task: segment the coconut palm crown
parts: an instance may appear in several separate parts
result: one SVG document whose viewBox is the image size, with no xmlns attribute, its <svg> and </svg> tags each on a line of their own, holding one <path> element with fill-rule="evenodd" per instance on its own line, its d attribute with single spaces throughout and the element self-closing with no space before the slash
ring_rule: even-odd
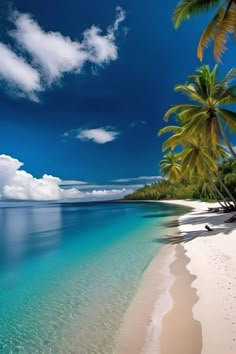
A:
<svg viewBox="0 0 236 354">
<path fill-rule="evenodd" d="M 181 165 L 179 162 L 179 158 L 176 157 L 178 156 L 171 151 L 169 151 L 163 158 L 160 162 L 161 169 L 160 170 L 163 174 L 171 183 L 175 183 L 176 182 L 180 179 L 181 175 Z"/>
<path fill-rule="evenodd" d="M 184 136 L 196 137 L 200 134 L 208 146 L 213 151 L 222 140 L 236 160 L 236 155 L 227 136 L 227 129 L 236 133 L 236 113 L 223 106 L 236 103 L 236 86 L 231 85 L 231 81 L 236 78 L 236 69 L 231 69 L 222 80 L 218 80 L 218 66 L 216 65 L 211 72 L 209 65 L 198 68 L 193 75 L 189 77 L 186 84 L 176 86 L 174 90 L 185 95 L 190 102 L 186 104 L 180 104 L 172 106 L 165 114 L 164 119 L 167 121 L 172 114 L 177 115 L 177 119 L 181 122 L 181 126 L 185 127 L 178 132 Z M 177 134 L 179 128 L 172 127 Z M 164 128 L 168 131 L 168 127 Z"/>
<path fill-rule="evenodd" d="M 236 34 L 236 0 L 180 0 L 177 5 L 173 17 L 173 21 L 176 28 L 180 26 L 183 21 L 188 19 L 192 16 L 210 10 L 215 7 L 217 8 L 216 12 L 211 20 L 203 32 L 199 42 L 197 52 L 198 57 L 201 61 L 203 58 L 203 50 L 208 47 L 212 40 L 214 43 L 214 56 L 217 61 L 221 60 L 222 55 L 226 49 L 226 44 L 230 34 Z"/>
</svg>

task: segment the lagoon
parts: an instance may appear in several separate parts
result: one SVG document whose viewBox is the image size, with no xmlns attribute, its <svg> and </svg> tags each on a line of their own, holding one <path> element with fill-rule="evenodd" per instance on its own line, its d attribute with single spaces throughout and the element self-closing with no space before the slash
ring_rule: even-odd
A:
<svg viewBox="0 0 236 354">
<path fill-rule="evenodd" d="M 184 210 L 178 206 L 153 203 L 124 203 L 120 202 L 55 204 L 33 203 L 2 203 L 0 209 L 0 329 L 0 353 L 82 353 L 94 353 L 111 354 L 114 347 L 114 342 L 125 314 L 137 290 L 142 276 L 151 261 L 158 253 L 162 246 L 155 240 L 166 233 L 164 222 L 168 217 L 181 214 Z"/>
</svg>

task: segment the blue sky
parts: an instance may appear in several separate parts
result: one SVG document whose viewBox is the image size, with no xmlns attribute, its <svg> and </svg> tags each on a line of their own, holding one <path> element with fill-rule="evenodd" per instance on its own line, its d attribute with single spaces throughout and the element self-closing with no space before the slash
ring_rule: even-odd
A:
<svg viewBox="0 0 236 354">
<path fill-rule="evenodd" d="M 0 129 L 1 153 L 8 155 L 24 163 L 24 170 L 38 178 L 45 174 L 56 176 L 64 180 L 75 180 L 86 181 L 93 184 L 107 184 L 114 180 L 134 177 L 159 175 L 159 161 L 162 155 L 161 149 L 162 139 L 157 137 L 156 133 L 163 124 L 163 115 L 170 105 L 184 101 L 182 97 L 173 92 L 173 86 L 184 81 L 200 64 L 196 56 L 196 48 L 200 34 L 209 16 L 197 17 L 186 23 L 176 32 L 170 19 L 177 0 L 171 0 L 161 5 L 156 0 L 136 1 L 111 1 L 72 0 L 52 2 L 44 0 L 32 1 L 16 0 L 10 2 L 4 1 L 2 7 L 2 24 L 0 34 L 0 50 L 11 49 L 27 66 L 18 68 L 26 71 L 20 79 L 14 72 L 21 84 L 6 79 L 6 69 L 1 76 L 0 105 L 1 112 Z M 224 63 L 220 69 L 223 74 L 234 65 L 235 49 L 232 44 L 230 49 L 224 57 Z M 208 50 L 203 62 L 213 65 L 212 52 Z M 44 39 L 40 39 L 38 43 L 35 39 L 40 34 Z M 48 50 L 54 46 L 56 51 Z M 35 37 L 30 37 L 35 30 Z M 61 51 L 57 48 L 62 45 Z"/>
</svg>

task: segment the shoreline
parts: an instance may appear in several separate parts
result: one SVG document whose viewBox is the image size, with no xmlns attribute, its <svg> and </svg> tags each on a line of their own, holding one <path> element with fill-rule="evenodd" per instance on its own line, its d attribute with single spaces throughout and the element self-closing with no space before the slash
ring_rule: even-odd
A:
<svg viewBox="0 0 236 354">
<path fill-rule="evenodd" d="M 127 312 L 121 328 L 116 354 L 122 354 L 126 353 L 133 354 L 190 354 L 189 349 L 192 344 L 195 351 L 191 350 L 191 354 L 231 354 L 236 353 L 236 233 L 235 224 L 223 223 L 235 213 L 209 213 L 206 208 L 218 205 L 204 202 L 183 200 L 151 201 L 146 202 L 166 203 L 188 207 L 190 211 L 173 219 L 179 224 L 178 228 L 173 228 L 168 246 L 163 246 L 162 250 L 169 249 L 166 254 L 161 251 L 151 263 L 145 273 L 135 298 Z M 178 352 L 175 344 L 180 339 L 178 334 L 180 321 L 184 340 Z M 193 342 L 185 339 L 191 327 Z M 153 279 L 152 289 L 156 288 L 150 299 L 150 279 Z M 213 228 L 213 232 L 208 232 L 204 228 L 206 224 Z M 162 265 L 162 278 L 157 270 Z M 187 313 L 184 320 L 182 314 L 186 309 Z M 137 325 L 137 317 L 141 323 Z M 172 343 L 172 349 L 167 346 Z M 156 278 L 159 284 L 154 283 Z M 174 330 L 177 325 L 178 331 Z M 148 302 L 143 303 L 143 299 Z M 159 294 L 157 290 L 159 285 Z M 178 229 L 179 233 L 175 234 Z"/>
<path fill-rule="evenodd" d="M 128 309 L 125 315 L 115 342 L 114 354 L 122 354 L 126 353 L 133 354 L 156 354 L 160 353 L 160 338 L 162 330 L 162 321 L 165 316 L 172 308 L 173 302 L 170 290 L 175 281 L 175 276 L 170 269 L 171 265 L 176 259 L 175 245 L 168 244 L 163 246 L 148 266 L 143 275 L 136 294 L 132 300 Z M 178 216 L 172 216 L 167 218 L 163 225 L 168 231 L 169 237 L 175 236 L 179 238 L 178 221 Z"/>
<path fill-rule="evenodd" d="M 234 212 L 225 214 L 208 212 L 206 208 L 216 206 L 211 203 L 194 201 L 161 201 L 166 203 L 189 206 L 193 208 L 193 210 L 179 218 L 179 228 L 183 238 L 182 244 L 190 261 L 186 267 L 192 275 L 196 277 L 191 286 L 196 289 L 199 300 L 192 308 L 193 318 L 201 323 L 202 333 L 202 347 L 201 354 L 231 354 L 236 353 L 236 260 L 235 256 L 236 252 L 236 230 L 235 223 L 223 223 L 236 213 Z M 205 224 L 207 224 L 214 230 L 210 232 L 205 230 Z"/>
<path fill-rule="evenodd" d="M 172 306 L 172 301 L 169 290 L 174 281 L 174 277 L 171 273 L 169 269 L 170 264 L 174 261 L 175 257 L 174 248 L 166 244 L 154 258 L 149 265 L 144 274 L 137 292 L 130 305 L 126 313 L 117 338 L 115 348 L 115 354 L 122 354 L 126 353 L 133 354 L 143 353 L 148 354 L 153 354 L 153 343 L 156 350 L 156 341 L 161 332 L 162 319 Z"/>
<path fill-rule="evenodd" d="M 202 347 L 202 331 L 200 322 L 193 318 L 192 309 L 194 305 L 198 302 L 199 298 L 196 293 L 196 289 L 190 286 L 196 278 L 196 276 L 192 275 L 186 267 L 190 260 L 186 255 L 186 251 L 181 243 L 176 246 L 175 260 L 170 264 L 170 269 L 175 279 L 174 283 L 170 289 L 170 293 L 173 301 L 173 306 L 163 319 L 162 324 L 162 332 L 160 338 L 160 349 L 161 354 L 185 354 L 189 353 L 194 354 L 200 354 Z"/>
</svg>

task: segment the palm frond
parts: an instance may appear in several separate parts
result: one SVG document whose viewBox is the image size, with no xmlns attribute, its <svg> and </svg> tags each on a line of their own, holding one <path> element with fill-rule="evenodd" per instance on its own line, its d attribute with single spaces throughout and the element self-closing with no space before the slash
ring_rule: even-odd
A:
<svg viewBox="0 0 236 354">
<path fill-rule="evenodd" d="M 176 154 L 175 154 L 171 151 L 169 151 L 163 158 L 160 162 L 160 170 L 166 178 L 167 177 L 170 181 L 171 182 L 175 182 L 180 179 L 181 173 L 181 165 L 179 162 L 179 160 Z"/>
<path fill-rule="evenodd" d="M 224 13 L 224 9 L 222 8 L 220 8 L 216 15 L 213 18 L 207 26 L 204 31 L 199 41 L 199 42 L 197 50 L 197 56 L 201 62 L 203 59 L 203 51 L 208 48 L 211 41 L 215 38 L 216 28 L 217 24 L 219 23 L 221 18 L 222 18 Z"/>
<path fill-rule="evenodd" d="M 219 3 L 219 0 L 213 0 L 209 1 L 203 0 L 181 0 L 177 5 L 173 15 L 173 19 L 174 25 L 176 29 L 180 26 L 183 21 L 189 19 L 191 15 L 196 15 L 204 11 L 207 11 Z"/>
<path fill-rule="evenodd" d="M 173 151 L 176 147 L 176 146 L 180 145 L 184 143 L 184 140 L 182 134 L 177 134 L 170 137 L 163 143 L 162 147 L 162 151 L 167 151 L 165 150 L 171 149 Z"/>
<path fill-rule="evenodd" d="M 225 14 L 223 18 L 220 22 L 219 26 L 215 34 L 214 52 L 214 56 L 217 61 L 221 61 L 222 54 L 227 50 L 226 44 L 228 39 L 229 34 L 234 32 L 235 28 L 236 14 L 235 9 L 229 9 Z"/>
<path fill-rule="evenodd" d="M 173 105 L 170 109 L 169 108 L 165 114 L 164 119 L 164 121 L 168 121 L 168 120 L 170 116 L 170 115 L 174 114 L 178 114 L 180 112 L 184 112 L 182 111 L 197 107 L 196 105 L 192 105 L 186 104 L 187 105 L 179 104 L 177 105 Z"/>
<path fill-rule="evenodd" d="M 229 95 L 225 97 L 224 97 L 217 102 L 218 107 L 220 105 L 228 105 L 235 104 L 236 102 L 236 96 L 233 96 Z"/>
<path fill-rule="evenodd" d="M 207 119 L 207 114 L 203 112 L 199 112 L 201 113 L 197 113 L 195 116 L 191 116 L 191 117 L 188 122 L 184 126 L 184 131 L 186 135 L 190 137 L 193 136 L 193 137 L 198 135 L 202 130 L 202 128 Z"/>
<path fill-rule="evenodd" d="M 222 80 L 215 85 L 213 97 L 214 97 L 216 105 L 218 106 L 220 104 L 231 104 L 235 103 L 236 93 L 236 85 L 231 85 L 233 86 L 228 87 L 228 84 L 225 84 L 223 80 Z"/>
<path fill-rule="evenodd" d="M 175 86 L 175 91 L 180 92 L 187 96 L 191 101 L 197 101 L 198 103 L 205 104 L 205 102 L 203 98 L 194 90 L 194 86 L 190 85 L 179 85 Z"/>
<path fill-rule="evenodd" d="M 223 122 L 228 126 L 231 131 L 235 133 L 236 131 L 236 113 L 232 111 L 225 109 L 221 109 L 223 108 L 217 110 L 217 111 L 219 118 L 223 117 Z"/>
<path fill-rule="evenodd" d="M 192 118 L 201 113 L 206 113 L 206 111 L 205 107 L 199 107 L 197 106 L 196 108 L 192 108 L 179 113 L 179 118 L 181 125 L 184 125 L 188 123 Z"/>
<path fill-rule="evenodd" d="M 160 136 L 166 133 L 171 133 L 175 134 L 179 132 L 180 132 L 181 128 L 182 127 L 176 126 L 166 126 L 168 127 L 161 128 L 158 133 L 158 136 Z"/>
<path fill-rule="evenodd" d="M 233 69 L 230 69 L 221 82 L 222 84 L 227 85 L 231 83 L 232 81 L 236 79 L 236 68 L 231 68 Z"/>
</svg>

